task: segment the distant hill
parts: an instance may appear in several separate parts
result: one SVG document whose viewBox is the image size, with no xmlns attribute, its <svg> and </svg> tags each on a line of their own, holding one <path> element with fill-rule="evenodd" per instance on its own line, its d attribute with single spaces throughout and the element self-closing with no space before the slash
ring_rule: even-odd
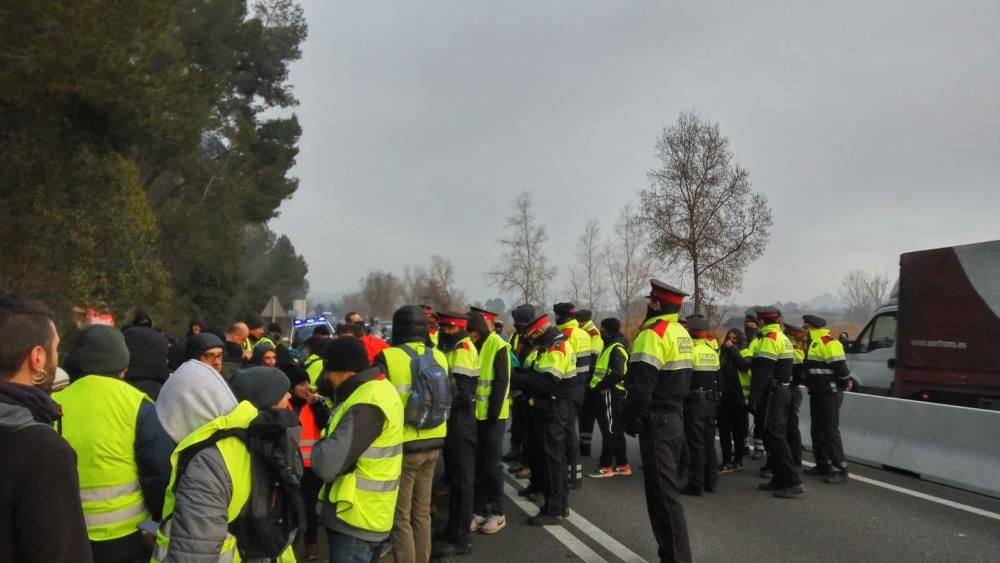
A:
<svg viewBox="0 0 1000 563">
<path fill-rule="evenodd" d="M 827 292 L 801 303 L 802 306 L 817 310 L 828 310 L 833 311 L 841 309 L 845 306 L 839 297 Z"/>
</svg>

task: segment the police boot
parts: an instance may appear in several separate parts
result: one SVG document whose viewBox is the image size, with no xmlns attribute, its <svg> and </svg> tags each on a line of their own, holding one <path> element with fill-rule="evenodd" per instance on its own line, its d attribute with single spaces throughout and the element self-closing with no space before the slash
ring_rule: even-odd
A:
<svg viewBox="0 0 1000 563">
<path fill-rule="evenodd" d="M 769 482 L 759 484 L 758 489 L 762 491 L 777 491 L 781 489 L 778 484 L 774 481 L 767 481 Z"/>
<path fill-rule="evenodd" d="M 786 499 L 791 499 L 802 498 L 805 494 L 806 490 L 803 485 L 799 484 L 776 491 L 773 495 L 777 498 Z"/>
<path fill-rule="evenodd" d="M 773 478 L 773 473 L 769 468 L 765 467 L 764 467 L 760 469 L 759 474 L 760 478 L 769 480 Z"/>
<path fill-rule="evenodd" d="M 690 483 L 684 487 L 679 490 L 680 494 L 695 496 L 702 496 L 702 492 L 701 487 L 695 485 Z"/>
<path fill-rule="evenodd" d="M 560 516 L 547 514 L 543 511 L 527 520 L 528 525 L 536 526 L 557 525 L 561 523 L 563 519 Z"/>
<path fill-rule="evenodd" d="M 804 470 L 803 473 L 804 475 L 815 476 L 819 476 L 830 475 L 831 471 L 830 466 L 817 464 L 813 467 Z"/>
<path fill-rule="evenodd" d="M 823 482 L 830 484 L 842 484 L 847 483 L 848 479 L 846 471 L 835 471 L 825 478 Z"/>
<path fill-rule="evenodd" d="M 455 543 L 448 541 L 442 541 L 433 543 L 432 552 L 432 557 L 436 559 L 444 558 L 455 555 L 461 555 L 473 553 L 471 543 Z"/>
</svg>

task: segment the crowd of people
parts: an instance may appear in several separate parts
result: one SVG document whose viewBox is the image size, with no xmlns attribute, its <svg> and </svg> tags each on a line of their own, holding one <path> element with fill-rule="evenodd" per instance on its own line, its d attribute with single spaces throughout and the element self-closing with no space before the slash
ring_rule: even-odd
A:
<svg viewBox="0 0 1000 563">
<path fill-rule="evenodd" d="M 596 324 L 590 311 L 559 302 L 549 312 L 525 303 L 511 311 L 514 329 L 508 337 L 494 312 L 476 308 L 461 312 L 409 305 L 394 312 L 389 342 L 367 332 L 359 314 L 350 312 L 333 330 L 318 325 L 299 350 L 290 349 L 279 325 L 268 326 L 253 312 L 217 336 L 194 318 L 183 341 L 171 342 L 142 310 L 123 331 L 103 324 L 85 327 L 74 339 L 60 369 L 55 315 L 43 304 L 21 296 L 0 297 L 0 453 L 6 461 L 0 470 L 0 560 L 15 562 L 179 563 L 213 561 L 296 561 L 295 546 L 308 561 L 319 557 L 319 533 L 326 533 L 330 562 L 390 560 L 407 563 L 472 553 L 471 533 L 496 534 L 508 526 L 503 507 L 503 459 L 511 472 L 530 482 L 519 494 L 541 504 L 528 525 L 556 525 L 570 514 L 570 493 L 585 480 L 632 476 L 626 436 L 637 436 L 649 517 L 662 561 L 692 560 L 681 496 L 716 492 L 720 474 L 744 470 L 744 456 L 765 457 L 760 488 L 784 499 L 803 497 L 798 411 L 801 384 L 809 389 L 816 467 L 805 472 L 824 475 L 827 483 L 844 483 L 848 474 L 837 426 L 842 394 L 850 385 L 843 349 L 822 318 L 807 315 L 801 327 L 782 323 L 780 310 L 764 307 L 747 316 L 743 330 L 729 330 L 719 344 L 702 315 L 679 318 L 685 292 L 652 279 L 646 319 L 630 344 L 620 320 L 609 316 Z M 602 440 L 595 464 L 585 472 L 595 424 Z M 436 506 L 435 489 L 447 489 L 447 505 Z M 447 521 L 433 534 L 432 513 Z M 713 444 L 719 432 L 721 461 Z M 509 429 L 510 450 L 502 450 Z M 63 369 L 69 381 L 56 382 Z"/>
</svg>

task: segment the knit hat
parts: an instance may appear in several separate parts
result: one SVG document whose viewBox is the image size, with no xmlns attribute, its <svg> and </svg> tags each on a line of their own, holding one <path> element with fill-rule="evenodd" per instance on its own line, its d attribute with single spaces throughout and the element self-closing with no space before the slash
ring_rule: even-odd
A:
<svg viewBox="0 0 1000 563">
<path fill-rule="evenodd" d="M 608 333 L 612 335 L 618 335 L 621 331 L 621 322 L 619 319 L 612 317 L 603 319 L 600 324 Z"/>
<path fill-rule="evenodd" d="M 187 339 L 186 350 L 188 359 L 197 359 L 208 351 L 214 348 L 218 348 L 223 351 L 225 347 L 223 341 L 217 336 L 208 332 L 203 332 L 197 335 L 193 335 Z"/>
<path fill-rule="evenodd" d="M 580 309 L 576 311 L 574 316 L 578 322 L 582 325 L 593 320 L 593 311 L 586 309 Z"/>
<path fill-rule="evenodd" d="M 475 332 L 484 337 L 488 335 L 490 331 L 482 314 L 475 312 L 468 313 L 469 318 L 467 328 L 468 332 Z"/>
<path fill-rule="evenodd" d="M 556 317 L 556 323 L 561 324 L 567 322 L 572 319 L 577 310 L 574 304 L 569 302 L 565 302 L 561 303 L 558 303 L 553 306 L 553 311 Z"/>
<path fill-rule="evenodd" d="M 305 368 L 295 365 L 289 365 L 282 368 L 289 381 L 290 387 L 291 389 L 303 382 L 309 382 L 310 378 L 309 374 Z"/>
<path fill-rule="evenodd" d="M 511 312 L 515 328 L 520 331 L 529 324 L 537 317 L 534 306 L 528 304 L 524 304 L 519 306 Z"/>
<path fill-rule="evenodd" d="M 253 311 L 247 313 L 244 319 L 244 323 L 247 325 L 250 330 L 264 327 L 264 321 L 261 315 Z"/>
<path fill-rule="evenodd" d="M 128 367 L 130 355 L 123 334 L 116 328 L 105 325 L 92 325 L 85 328 L 79 335 L 67 359 L 67 365 L 73 367 L 82 375 L 92 374 L 107 375 L 117 374 Z"/>
<path fill-rule="evenodd" d="M 406 305 L 397 310 L 393 315 L 392 333 L 391 340 L 394 345 L 398 345 L 408 342 L 424 342 L 428 335 L 428 319 L 424 312 L 420 307 L 412 305 Z"/>
<path fill-rule="evenodd" d="M 247 400 L 259 409 L 270 408 L 280 401 L 289 390 L 290 386 L 289 378 L 278 368 L 260 366 L 242 369 L 236 372 L 230 383 L 233 393 L 239 401 Z"/>
<path fill-rule="evenodd" d="M 162 382 L 166 380 L 169 370 L 167 362 L 169 343 L 166 336 L 152 328 L 137 326 L 125 329 L 123 333 L 130 357 L 126 380 L 148 379 Z"/>
<path fill-rule="evenodd" d="M 364 344 L 360 339 L 353 337 L 343 337 L 332 341 L 327 345 L 324 356 L 324 369 L 328 371 L 347 372 L 360 372 L 370 367 L 369 357 Z M 414 307 L 418 312 L 420 308 Z M 395 331 L 395 321 L 393 330 Z"/>
</svg>

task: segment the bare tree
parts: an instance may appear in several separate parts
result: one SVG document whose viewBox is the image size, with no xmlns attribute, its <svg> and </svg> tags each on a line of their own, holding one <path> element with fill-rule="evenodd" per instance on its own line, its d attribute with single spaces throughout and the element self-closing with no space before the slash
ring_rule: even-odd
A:
<svg viewBox="0 0 1000 563">
<path fill-rule="evenodd" d="M 889 287 L 889 279 L 886 274 L 873 272 L 869 273 L 859 270 L 855 270 L 848 273 L 842 281 L 839 292 L 841 297 L 847 306 L 847 318 L 862 323 L 867 320 L 875 309 L 885 301 Z"/>
<path fill-rule="evenodd" d="M 549 266 L 543 247 L 548 237 L 544 226 L 538 223 L 531 211 L 532 199 L 530 193 L 522 192 L 514 202 L 514 212 L 505 222 L 510 235 L 497 240 L 504 249 L 497 267 L 486 274 L 488 283 L 506 293 L 514 295 L 523 303 L 544 303 L 549 283 L 555 278 L 558 269 Z"/>
<path fill-rule="evenodd" d="M 616 304 L 618 314 L 625 325 L 629 327 L 632 315 L 633 305 L 639 298 L 653 276 L 654 268 L 654 261 L 647 251 L 647 241 L 643 232 L 641 223 L 630 207 L 626 206 L 622 209 L 613 234 L 606 243 L 604 253 L 604 262 L 607 267 L 609 285 Z"/>
<path fill-rule="evenodd" d="M 381 271 L 370 271 L 361 281 L 361 297 L 367 308 L 369 315 L 385 318 L 390 317 L 399 305 L 403 294 L 403 287 L 398 277 L 392 273 Z"/>
<path fill-rule="evenodd" d="M 461 309 L 464 305 L 465 297 L 463 292 L 455 287 L 454 268 L 450 260 L 438 255 L 432 255 L 429 268 L 418 266 L 413 267 L 409 266 L 405 267 L 402 280 L 404 301 L 415 304 L 428 304 L 436 309 L 447 310 Z"/>
<path fill-rule="evenodd" d="M 578 307 L 590 309 L 596 312 L 603 310 L 607 290 L 606 279 L 606 270 L 603 264 L 599 225 L 595 219 L 586 223 L 583 234 L 578 240 L 574 264 L 570 269 L 570 289 L 574 302 Z"/>
<path fill-rule="evenodd" d="M 701 313 L 706 297 L 725 297 L 741 287 L 743 276 L 750 264 L 762 255 L 769 238 L 772 216 L 765 196 L 753 190 L 748 171 L 736 164 L 728 139 L 721 134 L 718 124 L 704 121 L 694 113 L 682 113 L 674 125 L 665 129 L 656 144 L 657 155 L 663 166 L 649 172 L 650 187 L 640 193 L 641 201 L 640 218 L 650 238 L 651 249 L 662 257 L 669 269 L 677 270 L 690 277 L 695 312 Z"/>
</svg>

